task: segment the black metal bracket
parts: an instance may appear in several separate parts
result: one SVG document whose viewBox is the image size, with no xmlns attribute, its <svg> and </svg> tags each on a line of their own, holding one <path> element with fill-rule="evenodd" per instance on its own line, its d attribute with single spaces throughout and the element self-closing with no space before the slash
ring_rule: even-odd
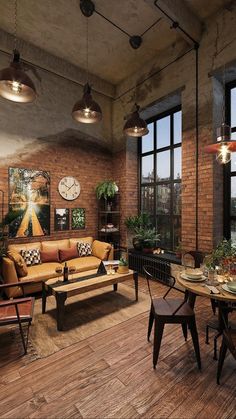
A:
<svg viewBox="0 0 236 419">
<path fill-rule="evenodd" d="M 161 20 L 161 18 L 159 18 L 149 27 L 140 35 L 132 35 L 120 27 L 115 23 L 109 19 L 100 12 L 96 10 L 94 2 L 91 0 L 80 0 L 80 9 L 83 15 L 88 18 L 90 17 L 95 13 L 101 17 L 123 33 L 127 36 L 129 37 L 129 41 L 130 45 L 133 49 L 138 49 L 141 45 L 143 41 L 143 35 L 145 34 Z"/>
</svg>

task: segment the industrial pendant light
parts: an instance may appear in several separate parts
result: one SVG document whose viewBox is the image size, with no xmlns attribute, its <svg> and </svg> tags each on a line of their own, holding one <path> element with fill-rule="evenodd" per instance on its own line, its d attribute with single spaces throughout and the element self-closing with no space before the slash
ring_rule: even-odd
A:
<svg viewBox="0 0 236 419">
<path fill-rule="evenodd" d="M 72 118 L 78 122 L 85 123 L 96 123 L 102 120 L 102 112 L 100 107 L 98 103 L 93 100 L 91 93 L 91 87 L 88 81 L 88 17 L 86 17 L 87 40 L 86 46 L 87 60 L 87 81 L 84 87 L 84 91 L 82 99 L 75 103 L 72 112 Z"/>
<path fill-rule="evenodd" d="M 226 164 L 230 162 L 231 158 L 231 153 L 236 151 L 236 141 L 231 139 L 231 127 L 224 122 L 225 116 L 225 68 L 224 66 L 223 81 L 223 91 L 224 91 L 223 95 L 222 106 L 222 121 L 221 126 L 217 128 L 217 142 L 213 144 L 209 145 L 204 148 L 204 151 L 208 153 L 216 154 L 216 159 L 219 164 Z"/>
<path fill-rule="evenodd" d="M 14 41 L 15 47 L 13 51 L 13 59 L 9 67 L 5 68 L 0 71 L 0 96 L 13 102 L 26 103 L 32 102 L 36 97 L 36 90 L 34 84 L 25 72 L 20 61 L 20 53 L 16 50 L 17 40 L 17 0 L 15 0 L 15 18 Z"/>
<path fill-rule="evenodd" d="M 128 120 L 126 122 L 123 130 L 126 135 L 132 137 L 141 137 L 147 135 L 149 132 L 146 121 L 141 118 L 139 114 L 139 112 L 140 106 L 135 103 L 135 109 Z"/>
</svg>

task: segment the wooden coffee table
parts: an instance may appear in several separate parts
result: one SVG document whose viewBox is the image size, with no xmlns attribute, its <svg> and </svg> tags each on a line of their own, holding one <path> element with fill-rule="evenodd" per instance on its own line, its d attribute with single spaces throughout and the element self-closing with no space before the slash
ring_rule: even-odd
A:
<svg viewBox="0 0 236 419">
<path fill-rule="evenodd" d="M 56 300 L 57 322 L 57 328 L 60 332 L 63 328 L 65 311 L 65 302 L 69 297 L 84 293 L 93 290 L 105 287 L 113 284 L 114 291 L 117 291 L 118 284 L 127 280 L 134 279 L 135 293 L 136 302 L 138 299 L 138 273 L 131 270 L 126 274 L 121 274 L 117 273 L 110 275 L 97 275 L 97 270 L 93 270 L 76 274 L 74 274 L 72 278 L 65 282 L 63 282 L 62 278 L 48 280 L 42 284 L 42 312 L 44 315 L 46 308 L 46 300 L 48 295 L 54 295 Z"/>
</svg>

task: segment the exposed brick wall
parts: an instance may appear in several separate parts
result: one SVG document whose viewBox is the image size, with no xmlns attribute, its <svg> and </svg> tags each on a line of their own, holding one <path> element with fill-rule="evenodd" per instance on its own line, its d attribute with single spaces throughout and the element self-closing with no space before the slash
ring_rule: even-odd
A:
<svg viewBox="0 0 236 419">
<path fill-rule="evenodd" d="M 50 172 L 51 184 L 51 232 L 50 236 L 21 239 L 12 239 L 11 242 L 37 241 L 59 239 L 78 236 L 82 237 L 90 235 L 96 238 L 97 234 L 97 206 L 95 192 L 95 187 L 98 182 L 111 177 L 112 163 L 112 157 L 110 153 L 103 150 L 99 150 L 96 146 L 89 145 L 85 147 L 74 141 L 70 141 L 66 144 L 45 142 L 35 151 L 28 148 L 21 154 L 13 154 L 0 169 L 0 189 L 4 190 L 5 194 L 5 204 L 4 213 L 6 214 L 8 210 L 8 167 L 17 167 L 33 169 L 42 169 Z M 86 226 L 85 230 L 73 230 L 61 232 L 54 231 L 54 208 L 75 208 L 81 207 L 86 209 Z M 63 176 L 73 176 L 77 178 L 81 186 L 81 192 L 79 197 L 73 201 L 67 201 L 62 198 L 58 191 L 58 183 Z"/>
</svg>

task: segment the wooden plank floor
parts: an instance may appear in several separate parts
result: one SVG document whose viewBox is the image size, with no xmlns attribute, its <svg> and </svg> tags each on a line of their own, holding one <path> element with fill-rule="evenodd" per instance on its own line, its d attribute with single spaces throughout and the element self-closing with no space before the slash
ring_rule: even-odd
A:
<svg viewBox="0 0 236 419">
<path fill-rule="evenodd" d="M 177 325 L 167 325 L 164 333 L 157 370 L 152 370 L 152 343 L 147 343 L 146 338 L 148 313 L 144 313 L 53 354 L 25 365 L 24 358 L 16 358 L 15 349 L 11 351 L 2 343 L 0 353 L 0 418 L 121 418 L 194 418 L 219 419 L 236 417 L 236 363 L 230 355 L 226 359 L 222 376 L 222 386 L 216 386 L 216 362 L 212 360 L 213 338 L 210 345 L 206 345 L 204 331 L 206 320 L 212 316 L 209 300 L 198 298 L 196 309 L 203 367 L 202 372 L 198 371 L 190 338 L 186 344 L 183 338 L 181 328 Z M 145 282 L 140 280 L 140 289 L 147 292 Z M 155 292 L 159 291 L 158 285 Z"/>
</svg>

